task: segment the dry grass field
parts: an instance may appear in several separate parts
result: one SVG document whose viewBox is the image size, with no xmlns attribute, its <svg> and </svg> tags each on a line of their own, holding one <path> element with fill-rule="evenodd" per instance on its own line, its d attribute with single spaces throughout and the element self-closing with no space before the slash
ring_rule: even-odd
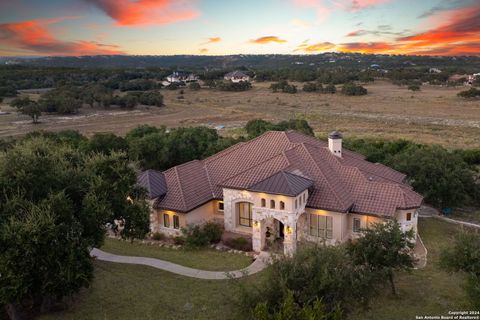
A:
<svg viewBox="0 0 480 320">
<path fill-rule="evenodd" d="M 52 130 L 75 129 L 88 135 L 97 132 L 114 132 L 118 134 L 124 134 L 129 130 L 141 124 L 171 127 L 205 125 L 210 126 L 225 125 L 224 134 L 233 134 L 250 119 L 261 118 L 266 120 L 277 121 L 298 117 L 306 118 L 320 136 L 334 129 L 342 130 L 347 136 L 389 138 L 404 138 L 425 143 L 438 143 L 447 147 L 480 148 L 480 100 L 462 100 L 455 95 L 466 88 L 451 88 L 428 86 L 423 86 L 421 92 L 412 92 L 384 81 L 378 81 L 366 86 L 370 92 L 367 96 L 349 97 L 339 94 L 331 95 L 300 92 L 296 94 L 272 93 L 268 88 L 271 83 L 254 83 L 252 91 L 242 92 L 227 92 L 205 89 L 196 92 L 185 88 L 184 99 L 179 99 L 179 91 L 162 90 L 166 106 L 162 108 L 150 108 L 140 107 L 131 111 L 112 108 L 107 110 L 84 107 L 75 115 L 68 116 L 52 115 L 45 115 L 40 118 L 41 124 L 33 125 L 28 117 L 17 113 L 9 107 L 6 100 L 0 107 L 1 111 L 11 111 L 10 115 L 0 115 L 0 137 L 20 135 L 33 130 Z M 301 90 L 303 84 L 297 84 Z"/>
</svg>

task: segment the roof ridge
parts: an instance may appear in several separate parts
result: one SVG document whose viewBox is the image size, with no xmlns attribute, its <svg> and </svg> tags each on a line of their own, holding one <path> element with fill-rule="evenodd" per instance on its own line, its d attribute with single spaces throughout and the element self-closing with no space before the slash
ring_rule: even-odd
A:
<svg viewBox="0 0 480 320">
<path fill-rule="evenodd" d="M 302 146 L 305 150 L 307 154 L 310 158 L 314 164 L 315 166 L 322 175 L 327 183 L 330 189 L 334 195 L 338 202 L 339 201 L 341 203 L 343 202 L 333 190 L 333 188 L 331 184 L 328 180 L 323 172 L 323 171 L 318 165 L 313 157 L 310 153 L 308 149 L 305 145 L 304 143 L 301 143 Z M 350 204 L 349 203 L 349 207 L 353 206 Z M 353 201 L 353 203 L 354 205 L 355 201 Z"/>
<path fill-rule="evenodd" d="M 213 188 L 210 176 L 210 174 L 205 163 L 203 163 L 203 168 L 205 171 L 210 188 L 211 193 L 213 198 L 215 198 L 214 188 Z"/>
<path fill-rule="evenodd" d="M 179 177 L 178 172 L 177 166 L 174 167 L 174 173 L 175 171 L 176 178 L 180 187 L 181 199 L 185 210 L 187 210 L 187 206 L 185 200 L 185 196 L 184 194 L 182 185 L 181 180 Z"/>
<path fill-rule="evenodd" d="M 247 168 L 239 173 L 218 182 L 221 184 L 226 181 L 235 178 L 244 173 L 265 163 L 273 159 L 274 158 L 281 156 L 285 159 L 289 166 L 290 165 L 291 165 L 290 161 L 288 159 L 284 153 L 285 152 L 279 153 L 265 160 Z"/>
</svg>

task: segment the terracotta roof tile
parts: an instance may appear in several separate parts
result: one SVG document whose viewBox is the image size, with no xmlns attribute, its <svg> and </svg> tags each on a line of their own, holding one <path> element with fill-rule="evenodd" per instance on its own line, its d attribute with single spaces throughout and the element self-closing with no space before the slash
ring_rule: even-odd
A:
<svg viewBox="0 0 480 320">
<path fill-rule="evenodd" d="M 329 151 L 327 142 L 295 132 L 280 132 L 272 131 L 247 142 L 237 144 L 202 161 L 192 161 L 165 171 L 164 175 L 168 191 L 164 197 L 157 199 L 155 207 L 187 212 L 210 200 L 223 198 L 223 187 L 243 189 L 258 188 L 277 191 L 285 187 L 277 177 L 284 171 L 288 175 L 295 175 L 313 181 L 313 186 L 307 203 L 308 207 L 344 212 L 350 211 L 367 214 L 390 216 L 398 209 L 408 209 L 420 206 L 423 198 L 404 183 L 405 175 L 383 165 L 370 163 L 361 155 L 344 149 L 340 159 Z M 273 179 L 263 184 L 260 183 L 269 177 Z"/>
</svg>

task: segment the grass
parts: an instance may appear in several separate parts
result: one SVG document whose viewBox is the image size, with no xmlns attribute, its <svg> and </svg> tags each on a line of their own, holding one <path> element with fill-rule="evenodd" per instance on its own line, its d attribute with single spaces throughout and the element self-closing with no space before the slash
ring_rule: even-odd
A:
<svg viewBox="0 0 480 320">
<path fill-rule="evenodd" d="M 179 249 L 174 249 L 156 246 L 152 246 L 138 243 L 132 243 L 125 241 L 107 238 L 104 245 L 101 249 L 107 252 L 120 255 L 139 256 L 155 258 L 172 262 L 180 265 L 203 270 L 216 271 L 231 271 L 241 269 L 246 267 L 252 263 L 252 259 L 244 255 L 224 252 L 209 248 L 193 250 Z"/>
<path fill-rule="evenodd" d="M 461 274 L 450 274 L 440 270 L 438 263 L 441 250 L 450 245 L 455 235 L 462 231 L 458 226 L 432 218 L 424 218 L 419 220 L 419 232 L 428 251 L 428 262 L 426 268 L 407 273 L 399 274 L 396 278 L 398 296 L 394 296 L 388 291 L 376 298 L 368 311 L 360 311 L 350 318 L 355 320 L 380 319 L 396 320 L 415 319 L 415 315 L 447 315 L 450 310 L 469 310 L 469 306 L 462 287 L 465 277 Z"/>
<path fill-rule="evenodd" d="M 454 208 L 452 214 L 448 216 L 450 218 L 463 221 L 480 224 L 480 208 L 476 208 L 471 207 L 471 208 Z"/>
<path fill-rule="evenodd" d="M 245 319 L 245 315 L 241 315 L 233 299 L 238 293 L 238 288 L 232 280 L 210 281 L 183 277 L 152 268 L 141 266 L 117 264 L 95 261 L 95 279 L 90 288 L 83 291 L 68 310 L 52 313 L 40 318 L 45 319 L 143 319 Z M 449 274 L 439 269 L 438 264 L 440 251 L 450 244 L 453 238 L 461 230 L 457 226 L 440 220 L 423 218 L 419 222 L 420 233 L 429 252 L 427 268 L 399 275 L 396 279 L 399 295 L 394 297 L 389 293 L 388 288 L 373 301 L 369 311 L 360 310 L 347 317 L 354 320 L 383 319 L 395 320 L 414 319 L 416 315 L 440 315 L 452 310 L 470 310 L 462 286 L 465 277 L 460 274 Z M 245 284 L 258 282 L 266 273 L 263 272 L 240 280 Z M 119 245 L 109 241 L 106 246 Z M 178 252 L 182 254 L 189 255 L 189 252 Z M 226 257 L 231 256 L 220 253 Z M 121 242 L 122 246 L 127 243 Z"/>
<path fill-rule="evenodd" d="M 242 319 L 241 315 L 237 314 L 236 303 L 232 300 L 237 294 L 238 288 L 232 280 L 204 280 L 185 277 L 144 266 L 127 265 L 95 261 L 95 279 L 91 287 L 83 291 L 72 306 L 66 310 L 48 314 L 40 318 L 44 320 L 55 319 L 70 320 L 79 320 L 102 319 L 106 320 L 149 319 L 175 320 L 190 319 Z M 257 274 L 240 281 L 255 281 L 262 274 Z"/>
</svg>

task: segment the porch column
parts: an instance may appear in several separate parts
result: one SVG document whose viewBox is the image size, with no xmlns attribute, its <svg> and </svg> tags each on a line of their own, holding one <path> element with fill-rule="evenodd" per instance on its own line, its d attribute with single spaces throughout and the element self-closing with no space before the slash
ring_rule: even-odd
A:
<svg viewBox="0 0 480 320">
<path fill-rule="evenodd" d="M 253 251 L 257 252 L 261 252 L 264 249 L 265 245 L 265 220 L 254 220 L 252 228 L 252 243 Z"/>
<path fill-rule="evenodd" d="M 284 228 L 284 254 L 287 256 L 291 256 L 296 252 L 297 244 L 297 234 L 296 225 L 294 224 L 292 225 L 285 225 Z"/>
</svg>

